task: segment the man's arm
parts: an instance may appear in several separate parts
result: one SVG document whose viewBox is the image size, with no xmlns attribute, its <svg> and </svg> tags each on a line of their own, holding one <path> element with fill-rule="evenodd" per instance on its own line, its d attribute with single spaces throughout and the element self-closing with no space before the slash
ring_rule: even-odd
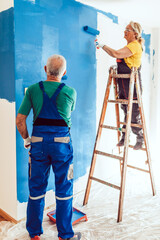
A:
<svg viewBox="0 0 160 240">
<path fill-rule="evenodd" d="M 24 141 L 24 146 L 25 148 L 29 148 L 31 141 L 30 137 L 29 136 L 26 123 L 27 115 L 25 115 L 18 113 L 16 119 L 16 125 L 18 130 Z"/>
<path fill-rule="evenodd" d="M 27 129 L 26 120 L 27 116 L 22 114 L 18 113 L 16 118 L 16 122 L 17 128 L 19 132 L 23 139 L 25 139 L 29 136 L 28 133 Z"/>
<path fill-rule="evenodd" d="M 71 111 L 74 111 L 75 109 L 76 101 L 77 97 L 77 93 L 75 89 L 73 89 L 72 97 L 73 103 L 72 104 Z"/>
</svg>

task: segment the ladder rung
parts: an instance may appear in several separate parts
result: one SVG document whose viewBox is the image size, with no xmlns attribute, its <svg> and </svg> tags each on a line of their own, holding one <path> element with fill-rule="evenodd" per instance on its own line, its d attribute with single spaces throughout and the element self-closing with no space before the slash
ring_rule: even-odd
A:
<svg viewBox="0 0 160 240">
<path fill-rule="evenodd" d="M 122 128 L 115 127 L 106 125 L 101 125 L 102 128 L 110 129 L 115 130 L 117 130 L 121 132 L 125 132 L 126 130 Z"/>
<path fill-rule="evenodd" d="M 149 173 L 149 171 L 144 169 L 139 168 L 131 165 L 127 165 L 127 167 L 135 169 L 141 171 L 148 173 Z M 123 163 L 120 164 L 123 165 Z"/>
<path fill-rule="evenodd" d="M 112 74 L 112 77 L 115 78 L 130 78 L 131 74 Z"/>
<path fill-rule="evenodd" d="M 142 149 L 138 149 L 141 150 L 146 151 L 146 148 L 140 148 Z M 134 146 L 133 145 L 129 145 L 130 148 L 134 148 Z"/>
<path fill-rule="evenodd" d="M 115 100 L 108 100 L 108 102 L 113 103 L 126 104 L 128 104 L 128 100 L 124 99 L 126 100 L 122 99 L 119 99 Z M 134 103 L 138 103 L 138 101 L 136 100 L 131 101 Z"/>
<path fill-rule="evenodd" d="M 94 180 L 101 183 L 116 189 L 120 190 L 120 187 L 118 186 L 107 182 L 94 177 L 90 177 L 90 179 Z"/>
<path fill-rule="evenodd" d="M 123 160 L 123 157 L 121 157 L 116 155 L 110 154 L 96 150 L 95 149 L 95 153 L 101 155 L 113 158 L 121 160 Z"/>
<path fill-rule="evenodd" d="M 137 124 L 131 123 L 131 126 L 136 127 L 142 128 L 142 124 Z M 125 122 L 119 122 L 119 124 L 127 125 L 126 124 Z"/>
</svg>

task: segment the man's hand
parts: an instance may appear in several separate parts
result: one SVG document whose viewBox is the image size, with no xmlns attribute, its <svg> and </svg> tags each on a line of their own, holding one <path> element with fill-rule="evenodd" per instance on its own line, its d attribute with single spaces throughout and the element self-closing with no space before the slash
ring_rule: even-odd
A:
<svg viewBox="0 0 160 240">
<path fill-rule="evenodd" d="M 103 47 L 105 44 L 99 42 L 97 38 L 94 42 L 95 45 L 97 49 L 102 48 L 103 48 Z"/>
<path fill-rule="evenodd" d="M 31 137 L 30 136 L 27 138 L 22 140 L 24 140 L 24 148 L 27 149 L 30 147 L 31 143 Z"/>
</svg>

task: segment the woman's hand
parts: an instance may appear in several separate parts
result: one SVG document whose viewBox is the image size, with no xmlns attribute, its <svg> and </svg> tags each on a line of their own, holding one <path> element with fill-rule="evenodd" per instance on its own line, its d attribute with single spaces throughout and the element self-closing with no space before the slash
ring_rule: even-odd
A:
<svg viewBox="0 0 160 240">
<path fill-rule="evenodd" d="M 98 41 L 98 40 L 97 38 L 94 42 L 95 45 L 97 49 L 102 48 L 103 48 L 105 44 L 102 43 Z"/>
</svg>

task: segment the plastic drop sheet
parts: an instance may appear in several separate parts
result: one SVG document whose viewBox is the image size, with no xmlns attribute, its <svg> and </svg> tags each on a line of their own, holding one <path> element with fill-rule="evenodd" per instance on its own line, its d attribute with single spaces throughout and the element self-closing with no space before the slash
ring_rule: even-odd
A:
<svg viewBox="0 0 160 240">
<path fill-rule="evenodd" d="M 87 214 L 88 221 L 82 221 L 74 225 L 74 232 L 80 231 L 82 234 L 82 240 L 160 240 L 160 184 L 159 173 L 160 169 L 155 165 L 154 171 L 157 194 L 153 198 L 149 174 L 136 171 L 131 169 L 127 170 L 126 186 L 125 193 L 122 222 L 117 223 L 117 218 L 119 198 L 119 190 L 114 189 L 93 181 L 88 203 L 87 205 L 83 206 L 84 195 L 85 191 L 75 195 L 74 200 L 74 206 L 83 212 Z M 0 224 L 0 240 L 29 240 L 29 237 L 25 227 L 25 220 L 15 225 L 14 223 L 3 221 Z M 56 226 L 52 221 L 50 221 L 46 214 L 54 208 L 44 211 L 44 219 L 43 224 L 44 234 L 40 236 L 42 240 L 52 239 L 56 239 L 58 240 Z M 109 179 L 110 182 L 114 181 L 114 185 L 119 183 L 114 175 L 113 178 Z"/>
</svg>

